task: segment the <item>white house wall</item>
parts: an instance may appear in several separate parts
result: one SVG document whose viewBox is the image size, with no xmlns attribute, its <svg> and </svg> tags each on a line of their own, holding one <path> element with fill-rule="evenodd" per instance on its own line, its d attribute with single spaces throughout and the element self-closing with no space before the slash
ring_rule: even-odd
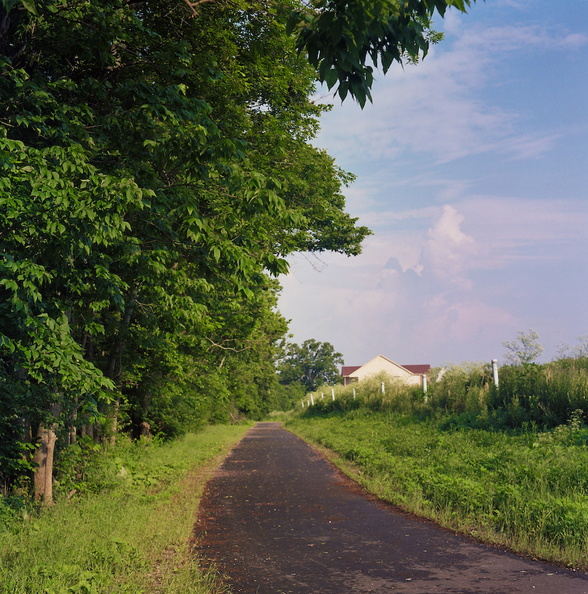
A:
<svg viewBox="0 0 588 594">
<path fill-rule="evenodd" d="M 366 378 L 381 373 L 385 373 L 394 378 L 400 379 L 410 385 L 421 385 L 421 376 L 413 374 L 401 366 L 386 358 L 380 355 L 367 363 L 349 375 L 350 381 L 361 381 Z"/>
</svg>

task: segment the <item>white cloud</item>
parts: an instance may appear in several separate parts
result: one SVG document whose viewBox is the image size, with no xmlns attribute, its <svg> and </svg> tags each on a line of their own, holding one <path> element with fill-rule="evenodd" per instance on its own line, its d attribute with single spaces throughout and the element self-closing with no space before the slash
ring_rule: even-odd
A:
<svg viewBox="0 0 588 594">
<path fill-rule="evenodd" d="M 452 302 L 443 295 L 435 295 L 426 301 L 422 319 L 415 329 L 421 339 L 441 344 L 451 342 L 464 343 L 476 338 L 486 343 L 490 335 L 496 340 L 505 335 L 505 330 L 516 326 L 514 317 L 505 310 L 476 299 Z M 488 358 L 493 354 L 488 353 Z"/>
<path fill-rule="evenodd" d="M 588 206 L 585 202 L 576 200 L 539 200 L 531 198 L 496 196 L 474 196 L 455 204 L 466 218 L 469 231 L 475 236 L 479 248 L 477 253 L 476 264 L 479 269 L 504 268 L 518 262 L 534 260 L 543 260 L 562 261 L 576 258 L 578 254 L 578 247 L 588 242 Z"/>
<path fill-rule="evenodd" d="M 443 23 L 447 38 L 419 66 L 396 70 L 374 84 L 375 103 L 361 110 L 349 101 L 326 116 L 320 143 L 344 166 L 359 174 L 358 182 L 346 191 L 350 212 L 377 233 L 366 240 L 362 256 L 320 255 L 318 260 L 296 257 L 281 300 L 281 310 L 292 319 L 297 342 L 311 337 L 332 342 L 353 365 L 381 353 L 403 362 L 441 362 L 500 356 L 502 342 L 521 329 L 536 327 L 545 343 L 573 342 L 575 336 L 588 332 L 581 324 L 586 318 L 584 280 L 588 272 L 583 255 L 588 248 L 588 205 L 581 189 L 586 187 L 584 163 L 586 120 L 580 109 L 568 118 L 558 117 L 586 95 L 586 82 L 577 74 L 579 61 L 585 58 L 586 34 L 574 33 L 575 23 L 558 24 L 559 9 L 546 2 L 536 8 L 536 0 L 496 0 L 486 5 L 495 22 L 511 24 L 497 27 L 451 11 Z M 546 26 L 530 26 L 531 19 L 518 9 L 533 11 L 533 22 L 544 22 Z M 552 80 L 566 81 L 564 90 L 548 88 Z M 549 79 L 549 66 L 562 76 Z M 499 20 L 501 6 L 506 16 Z M 525 26 L 515 26 L 518 17 Z"/>
<path fill-rule="evenodd" d="M 430 267 L 433 273 L 438 277 L 465 288 L 471 287 L 470 283 L 466 277 L 466 269 L 470 260 L 477 253 L 477 247 L 474 238 L 464 233 L 461 229 L 461 224 L 465 219 L 452 205 L 444 205 L 441 217 L 428 232 L 428 238 L 424 247 L 424 259 L 423 263 L 425 272 Z"/>
<path fill-rule="evenodd" d="M 577 49 L 588 42 L 588 36 L 578 33 L 561 32 L 537 26 L 465 27 L 467 17 L 448 17 L 445 29 L 456 39 L 446 39 L 440 48 L 433 47 L 426 59 L 420 64 L 394 68 L 384 77 L 379 78 L 374 85 L 374 103 L 361 111 L 358 106 L 349 101 L 326 116 L 327 125 L 318 143 L 329 145 L 336 153 L 344 154 L 361 149 L 361 158 L 396 160 L 407 150 L 432 154 L 438 163 L 446 163 L 467 156 L 488 153 L 504 154 L 516 158 L 533 158 L 548 153 L 559 139 L 559 134 L 549 130 L 546 121 L 543 129 L 529 133 L 523 130 L 519 112 L 489 104 L 484 98 L 487 85 L 515 85 L 519 82 L 504 76 L 504 63 L 512 52 L 522 53 L 537 49 L 551 52 Z"/>
</svg>

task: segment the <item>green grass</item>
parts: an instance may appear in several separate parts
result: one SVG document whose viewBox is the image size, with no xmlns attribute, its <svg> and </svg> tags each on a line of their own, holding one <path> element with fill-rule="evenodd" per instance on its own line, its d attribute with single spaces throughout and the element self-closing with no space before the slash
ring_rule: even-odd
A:
<svg viewBox="0 0 588 594">
<path fill-rule="evenodd" d="M 123 442 L 107 453 L 94 454 L 81 450 L 70 455 L 69 464 L 81 471 L 74 480 L 64 475 L 58 488 L 62 498 L 56 505 L 44 510 L 23 509 L 10 515 L 0 502 L 0 548 L 0 593 L 5 594 L 134 593 L 200 593 L 225 591 L 212 574 L 201 571 L 191 549 L 192 528 L 203 487 L 210 473 L 249 427 L 242 426 L 213 426 L 170 443 L 161 444 L 145 440 L 139 443 Z"/>
<path fill-rule="evenodd" d="M 354 410 L 292 416 L 286 426 L 304 438 L 335 452 L 341 468 L 379 497 L 416 514 L 433 519 L 442 525 L 535 557 L 578 568 L 587 567 L 588 530 L 588 430 L 578 419 L 550 431 L 518 434 L 454 426 L 450 418 L 421 420 L 406 413 L 374 410 L 366 407 L 359 407 Z"/>
</svg>

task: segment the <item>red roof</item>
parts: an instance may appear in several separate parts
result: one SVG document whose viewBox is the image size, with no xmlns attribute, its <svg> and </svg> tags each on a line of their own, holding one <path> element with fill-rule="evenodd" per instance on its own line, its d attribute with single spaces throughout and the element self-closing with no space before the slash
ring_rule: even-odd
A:
<svg viewBox="0 0 588 594">
<path fill-rule="evenodd" d="M 402 365 L 402 368 L 403 367 L 414 374 L 425 374 L 429 372 L 431 367 L 429 364 L 417 364 L 415 365 Z"/>
<path fill-rule="evenodd" d="M 415 364 L 411 365 L 400 365 L 404 368 L 414 374 L 422 375 L 423 374 L 427 374 L 430 370 L 431 366 L 428 364 Z M 350 375 L 363 366 L 342 366 L 342 376 L 346 377 Z"/>
</svg>

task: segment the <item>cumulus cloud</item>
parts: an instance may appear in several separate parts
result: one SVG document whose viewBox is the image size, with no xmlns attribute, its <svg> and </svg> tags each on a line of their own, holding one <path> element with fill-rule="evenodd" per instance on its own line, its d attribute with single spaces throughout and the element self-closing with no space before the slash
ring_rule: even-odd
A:
<svg viewBox="0 0 588 594">
<path fill-rule="evenodd" d="M 452 360 L 481 359 L 499 356 L 502 342 L 521 329 L 531 327 L 551 332 L 556 342 L 573 342 L 584 314 L 586 263 L 583 255 L 588 248 L 588 207 L 582 192 L 588 181 L 584 167 L 586 118 L 582 108 L 586 85 L 576 77 L 588 36 L 558 24 L 559 8 L 546 2 L 537 16 L 536 0 L 496 0 L 483 6 L 493 17 L 479 20 L 450 11 L 443 25 L 447 39 L 416 67 L 398 68 L 374 84 L 374 103 L 361 110 L 349 101 L 326 115 L 319 145 L 328 147 L 341 166 L 359 174 L 359 181 L 346 191 L 350 212 L 374 231 L 358 258 L 321 254 L 318 262 L 294 257 L 292 274 L 283 279 L 285 289 L 279 307 L 292 321 L 291 329 L 299 342 L 307 338 L 331 341 L 346 357 L 348 364 L 359 364 L 380 353 L 402 362 L 440 363 Z M 529 10 L 535 23 L 543 20 L 546 26 L 530 26 Z M 565 90 L 551 83 L 565 80 Z"/>
<path fill-rule="evenodd" d="M 474 238 L 464 233 L 460 228 L 464 218 L 452 205 L 444 205 L 440 218 L 428 232 L 428 238 L 424 247 L 424 259 L 423 263 L 425 272 L 430 267 L 433 273 L 438 277 L 466 288 L 471 286 L 466 274 L 470 259 L 477 253 L 477 247 Z"/>
</svg>

